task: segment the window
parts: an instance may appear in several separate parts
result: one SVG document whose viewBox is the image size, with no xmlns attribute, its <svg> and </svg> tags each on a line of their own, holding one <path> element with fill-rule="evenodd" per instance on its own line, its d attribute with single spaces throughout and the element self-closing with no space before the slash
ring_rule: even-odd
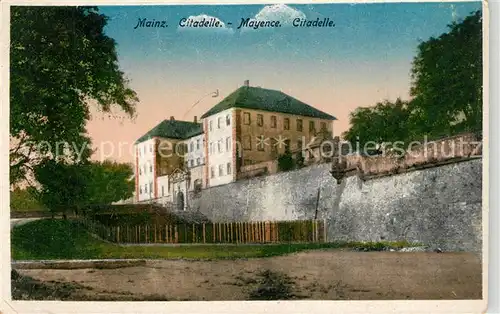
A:
<svg viewBox="0 0 500 314">
<path fill-rule="evenodd" d="M 217 143 L 218 148 L 218 152 L 221 153 L 222 151 L 221 145 L 221 141 L 220 139 Z"/>
<path fill-rule="evenodd" d="M 212 141 L 209 145 L 209 152 L 212 153 L 213 153 L 213 145 Z"/>
<path fill-rule="evenodd" d="M 142 194 L 143 190 L 142 191 L 142 186 L 140 186 L 140 194 Z"/>
<path fill-rule="evenodd" d="M 250 114 L 251 113 L 245 112 L 243 114 L 243 123 L 246 125 L 250 125 L 251 121 Z"/>
<path fill-rule="evenodd" d="M 153 191 L 153 183 L 150 183 L 149 186 L 150 186 L 149 189 L 150 193 L 154 192 Z"/>
<path fill-rule="evenodd" d="M 271 138 L 271 145 L 270 143 L 271 148 L 271 152 L 275 153 L 277 152 L 278 144 L 277 140 L 275 138 Z"/>
<path fill-rule="evenodd" d="M 264 143 L 265 139 L 264 136 L 260 136 L 260 138 L 258 138 L 257 145 L 257 150 L 260 151 L 264 151 L 265 149 L 265 141 Z"/>
<path fill-rule="evenodd" d="M 215 171 L 213 165 L 211 168 L 211 178 L 215 178 Z"/>
<path fill-rule="evenodd" d="M 190 160 L 190 164 L 192 168 L 194 165 L 194 160 Z"/>
<path fill-rule="evenodd" d="M 162 184 L 162 196 L 166 195 L 164 193 L 164 187 Z"/>
<path fill-rule="evenodd" d="M 321 122 L 320 126 L 321 124 L 321 130 L 323 131 L 327 130 L 326 123 L 327 122 Z"/>
<path fill-rule="evenodd" d="M 142 169 L 143 168 L 139 167 L 139 175 L 142 175 Z"/>
<path fill-rule="evenodd" d="M 197 165 L 200 165 L 201 163 L 201 162 L 200 158 L 197 158 Z"/>
<path fill-rule="evenodd" d="M 247 150 L 251 150 L 251 137 L 248 135 L 243 137 L 243 149 Z"/>
<path fill-rule="evenodd" d="M 198 139 L 196 143 L 196 149 L 199 150 L 200 148 L 200 140 Z"/>
<path fill-rule="evenodd" d="M 257 125 L 259 126 L 263 126 L 263 115 L 261 114 L 257 114 Z"/>
<path fill-rule="evenodd" d="M 227 173 L 228 175 L 231 174 L 232 169 L 231 168 L 231 163 L 227 163 Z"/>
<path fill-rule="evenodd" d="M 226 139 L 226 151 L 229 152 L 230 150 L 231 143 L 231 139 L 232 138 L 228 137 Z"/>
<path fill-rule="evenodd" d="M 315 130 L 315 122 L 313 121 L 309 121 L 309 132 L 314 132 Z"/>
<path fill-rule="evenodd" d="M 220 129 L 221 127 L 221 125 L 222 117 L 218 117 L 217 122 L 217 128 Z"/>
<path fill-rule="evenodd" d="M 290 119 L 288 118 L 284 118 L 284 130 L 289 130 L 290 128 Z"/>
<path fill-rule="evenodd" d="M 270 117 L 271 121 L 270 119 L 271 123 L 271 128 L 276 128 L 277 126 L 277 120 L 276 116 L 272 116 Z"/>
<path fill-rule="evenodd" d="M 144 190 L 147 195 L 148 192 L 147 183 L 146 185 L 145 183 L 145 190 Z"/>
<path fill-rule="evenodd" d="M 191 142 L 190 145 L 190 151 L 193 152 L 194 150 L 194 142 Z"/>
<path fill-rule="evenodd" d="M 146 152 L 146 148 L 144 145 L 143 147 L 143 152 L 144 156 Z"/>
<path fill-rule="evenodd" d="M 229 126 L 230 124 L 230 115 L 228 115 L 230 114 L 226 115 L 226 125 Z"/>
<path fill-rule="evenodd" d="M 213 129 L 213 122 L 211 119 L 209 122 L 209 130 L 212 131 Z"/>
<path fill-rule="evenodd" d="M 154 172 L 153 171 L 153 168 L 151 164 L 150 163 L 149 169 L 150 167 L 150 173 Z"/>
<path fill-rule="evenodd" d="M 302 122 L 304 122 L 300 119 L 297 119 L 296 124 L 297 122 L 297 131 L 301 131 L 303 130 L 303 126 Z"/>
<path fill-rule="evenodd" d="M 297 143 L 297 149 L 302 150 L 302 144 L 303 144 L 301 140 L 298 140 Z"/>
<path fill-rule="evenodd" d="M 219 176 L 223 176 L 223 165 L 219 165 Z"/>
</svg>

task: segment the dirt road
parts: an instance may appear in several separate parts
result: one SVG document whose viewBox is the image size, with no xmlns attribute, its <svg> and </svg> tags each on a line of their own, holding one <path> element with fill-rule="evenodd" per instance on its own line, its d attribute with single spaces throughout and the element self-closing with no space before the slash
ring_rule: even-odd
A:
<svg viewBox="0 0 500 314">
<path fill-rule="evenodd" d="M 72 283 L 78 286 L 77 293 L 73 293 L 73 299 L 100 299 L 106 298 L 125 300 L 143 299 L 184 300 L 244 300 L 255 299 L 256 291 L 264 293 L 279 293 L 279 289 L 288 291 L 279 298 L 284 299 L 374 300 L 382 299 L 480 299 L 482 291 L 481 261 L 476 255 L 467 253 L 440 253 L 358 252 L 335 250 L 313 251 L 265 259 L 202 261 L 159 261 L 149 262 L 147 266 L 112 269 L 42 270 L 19 270 L 20 274 L 29 276 L 45 282 L 60 283 Z M 278 285 L 280 289 L 273 287 L 262 287 L 264 281 L 259 274 L 266 270 L 276 276 L 269 285 Z"/>
</svg>

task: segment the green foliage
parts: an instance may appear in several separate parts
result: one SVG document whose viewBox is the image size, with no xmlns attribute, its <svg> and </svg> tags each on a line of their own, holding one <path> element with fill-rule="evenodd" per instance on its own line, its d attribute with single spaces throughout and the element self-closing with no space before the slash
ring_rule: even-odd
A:
<svg viewBox="0 0 500 314">
<path fill-rule="evenodd" d="M 129 164 L 118 163 L 110 161 L 106 161 L 102 162 L 93 162 L 88 165 L 89 169 L 89 179 L 91 180 L 88 186 L 87 197 L 88 195 L 87 204 L 109 204 L 113 202 L 130 198 L 133 194 L 135 186 L 134 181 L 130 179 L 134 174 L 132 166 Z"/>
<path fill-rule="evenodd" d="M 278 167 L 279 171 L 288 171 L 294 169 L 295 165 L 295 163 L 292 155 L 290 151 L 286 150 L 285 153 L 278 157 Z"/>
<path fill-rule="evenodd" d="M 380 143 L 401 141 L 405 143 L 416 140 L 421 140 L 426 136 L 429 140 L 468 131 L 475 132 L 482 129 L 482 22 L 481 11 L 476 11 L 459 23 L 452 23 L 449 27 L 450 31 L 437 38 L 431 38 L 418 46 L 418 52 L 413 62 L 412 73 L 412 83 L 410 93 L 414 98 L 410 101 L 403 101 L 399 98 L 394 102 L 386 101 L 369 108 L 359 108 L 350 114 L 351 128 L 343 134 L 344 138 L 360 150 L 366 151 L 365 146 L 367 142 Z"/>
<path fill-rule="evenodd" d="M 60 212 L 64 213 L 68 210 L 77 210 L 82 208 L 91 204 L 106 204 L 131 197 L 134 189 L 134 184 L 131 178 L 133 171 L 131 166 L 127 164 L 121 164 L 109 161 L 74 164 L 68 164 L 52 160 L 48 160 L 34 167 L 37 179 L 41 187 L 38 193 L 38 200 L 53 212 Z"/>
<path fill-rule="evenodd" d="M 69 161 L 87 160 L 92 153 L 84 125 L 90 117 L 89 102 L 94 104 L 101 110 L 108 113 L 115 104 L 130 116 L 134 115 L 137 98 L 135 92 L 127 87 L 127 80 L 119 69 L 114 40 L 103 33 L 108 18 L 98 13 L 98 9 L 94 7 L 68 6 L 19 6 L 11 8 L 10 83 L 10 131 L 11 143 L 10 156 L 11 182 L 14 183 L 25 178 L 30 172 L 32 166 L 56 156 L 63 156 Z M 68 143 L 64 151 L 58 143 Z"/>
<path fill-rule="evenodd" d="M 409 138 L 411 126 L 410 125 L 410 112 L 408 108 L 408 102 L 403 101 L 399 98 L 394 102 L 386 101 L 378 103 L 373 107 L 365 108 L 358 108 L 350 114 L 350 118 L 351 128 L 343 134 L 344 139 L 349 141 L 355 148 L 357 144 L 362 150 L 368 142 L 380 143 L 385 142 L 405 141 Z"/>
<path fill-rule="evenodd" d="M 87 191 L 88 179 L 86 166 L 82 164 L 66 164 L 52 160 L 48 160 L 35 167 L 35 175 L 41 187 L 38 194 L 39 201 L 43 204 L 53 213 L 59 212 L 66 213 L 67 210 L 74 210 L 85 205 L 87 197 Z"/>
<path fill-rule="evenodd" d="M 11 211 L 38 211 L 46 209 L 36 198 L 36 191 L 32 188 L 27 188 L 23 189 L 17 188 L 10 192 L 10 207 Z"/>
<path fill-rule="evenodd" d="M 482 15 L 480 11 L 476 11 L 459 23 L 454 22 L 449 26 L 449 32 L 443 34 L 437 38 L 431 38 L 418 46 L 418 53 L 413 62 L 411 94 L 414 98 L 410 105 L 412 112 L 421 123 L 416 124 L 417 132 L 424 134 L 431 134 L 436 131 L 441 132 L 447 131 L 451 132 L 474 131 L 482 129 L 482 85 L 483 75 L 482 52 Z"/>
</svg>

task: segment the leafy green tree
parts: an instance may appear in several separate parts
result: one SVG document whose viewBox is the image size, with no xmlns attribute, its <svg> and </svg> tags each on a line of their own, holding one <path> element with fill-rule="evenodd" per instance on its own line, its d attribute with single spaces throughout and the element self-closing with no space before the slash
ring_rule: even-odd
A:
<svg viewBox="0 0 500 314">
<path fill-rule="evenodd" d="M 359 147 L 362 151 L 368 141 L 377 143 L 402 141 L 406 143 L 415 140 L 421 140 L 426 136 L 431 139 L 455 134 L 460 132 L 481 130 L 482 126 L 482 22 L 481 11 L 476 11 L 460 22 L 455 22 L 449 25 L 449 32 L 443 34 L 437 38 L 431 38 L 418 46 L 418 53 L 413 62 L 412 71 L 412 83 L 410 93 L 413 98 L 409 102 L 398 99 L 394 102 L 386 101 L 369 108 L 357 108 L 350 116 L 351 128 L 343 134 L 344 139 L 350 142 L 353 147 Z"/>
<path fill-rule="evenodd" d="M 36 194 L 32 187 L 26 188 L 16 188 L 10 192 L 10 205 L 11 211 L 41 210 L 39 211 L 45 210 L 44 206 L 36 199 Z"/>
<path fill-rule="evenodd" d="M 101 204 L 109 204 L 116 201 L 128 199 L 128 198 L 132 197 L 135 187 L 135 183 L 132 178 L 134 174 L 132 165 L 124 163 L 118 163 L 111 161 L 106 161 L 102 162 L 92 162 L 89 166 L 89 178 L 92 180 L 89 182 L 87 195 L 88 195 L 87 203 L 96 205 Z"/>
<path fill-rule="evenodd" d="M 476 11 L 459 22 L 454 22 L 448 26 L 450 30 L 436 38 L 431 38 L 418 46 L 418 53 L 413 62 L 411 94 L 414 98 L 410 104 L 411 110 L 415 117 L 416 133 L 431 135 L 436 133 L 443 135 L 466 131 L 477 131 L 482 129 L 482 82 L 483 78 L 482 49 L 482 15 L 480 11 Z"/>
<path fill-rule="evenodd" d="M 131 164 L 122 164 L 110 161 L 81 163 L 77 164 L 69 164 L 52 160 L 47 160 L 35 167 L 35 174 L 40 185 L 37 197 L 53 214 L 60 213 L 64 215 L 68 212 L 77 212 L 81 209 L 89 205 L 102 205 L 129 198 L 133 195 L 134 187 L 134 181 L 132 180 L 133 170 Z"/>
<path fill-rule="evenodd" d="M 350 114 L 350 122 L 351 126 L 349 130 L 343 133 L 343 138 L 351 143 L 353 148 L 359 147 L 362 151 L 368 142 L 373 142 L 379 144 L 386 142 L 406 141 L 411 133 L 410 116 L 410 112 L 408 108 L 408 102 L 402 100 L 398 98 L 395 102 L 386 101 L 378 103 L 373 107 L 362 108 L 358 108 Z"/>
<path fill-rule="evenodd" d="M 89 182 L 88 169 L 88 165 L 80 164 L 67 164 L 62 162 L 58 162 L 54 160 L 47 160 L 37 165 L 34 169 L 35 175 L 40 186 L 37 196 L 40 202 L 44 205 L 51 211 L 53 215 L 57 213 L 62 213 L 65 218 L 68 211 L 75 211 L 86 204 Z"/>
<path fill-rule="evenodd" d="M 10 83 L 10 168 L 11 184 L 26 178 L 35 165 L 63 155 L 65 160 L 73 162 L 89 158 L 92 153 L 88 146 L 85 126 L 90 117 L 89 103 L 109 114 L 112 107 L 117 106 L 130 116 L 135 114 L 135 105 L 138 100 L 134 91 L 127 87 L 128 82 L 119 68 L 115 46 L 115 41 L 104 33 L 107 17 L 99 13 L 96 7 L 49 6 L 45 7 L 27 6 L 11 7 Z M 57 143 L 68 143 L 64 149 Z"/>
</svg>

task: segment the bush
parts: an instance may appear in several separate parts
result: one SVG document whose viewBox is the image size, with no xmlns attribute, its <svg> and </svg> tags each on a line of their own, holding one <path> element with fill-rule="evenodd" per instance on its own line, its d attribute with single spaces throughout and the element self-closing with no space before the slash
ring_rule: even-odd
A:
<svg viewBox="0 0 500 314">
<path fill-rule="evenodd" d="M 295 165 L 292 155 L 290 152 L 286 152 L 278 158 L 278 169 L 281 171 L 288 171 L 294 169 Z"/>
</svg>

